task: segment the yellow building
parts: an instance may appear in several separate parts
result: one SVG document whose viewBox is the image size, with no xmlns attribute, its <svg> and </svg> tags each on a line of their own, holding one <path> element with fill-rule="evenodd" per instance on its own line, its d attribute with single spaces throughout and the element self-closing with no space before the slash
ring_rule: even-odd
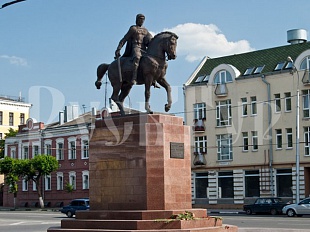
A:
<svg viewBox="0 0 310 232">
<path fill-rule="evenodd" d="M 307 33 L 303 30 L 292 30 L 287 32 L 289 45 L 216 58 L 205 57 L 192 75 L 184 85 L 185 107 L 185 123 L 192 126 L 192 145 L 193 204 L 198 206 L 217 207 L 240 206 L 262 196 L 275 196 L 296 202 L 310 195 L 310 77 L 309 73 L 310 63 L 310 44 L 303 35 Z"/>
<path fill-rule="evenodd" d="M 8 132 L 9 128 L 18 129 L 18 125 L 23 124 L 25 124 L 25 120 L 29 118 L 29 114 L 31 106 L 31 104 L 27 103 L 25 103 L 21 97 L 4 97 L 0 96 L 0 139 L 4 139 L 5 135 L 4 134 Z"/>
</svg>

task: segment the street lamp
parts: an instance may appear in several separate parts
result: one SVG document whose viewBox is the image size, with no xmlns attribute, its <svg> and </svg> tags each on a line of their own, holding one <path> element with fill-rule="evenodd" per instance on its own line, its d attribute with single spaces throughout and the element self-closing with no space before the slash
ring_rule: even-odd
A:
<svg viewBox="0 0 310 232">
<path fill-rule="evenodd" d="M 300 175 L 299 171 L 300 167 L 300 154 L 299 156 L 300 149 L 300 145 L 299 140 L 300 142 L 299 131 L 299 125 L 300 113 L 299 115 L 300 109 L 300 105 L 299 101 L 300 96 L 299 91 L 300 93 L 299 86 L 299 74 L 295 65 L 294 62 L 290 56 L 289 57 L 288 55 L 287 60 L 292 63 L 293 67 L 293 76 L 295 71 L 296 72 L 298 78 L 296 96 L 297 94 L 296 107 L 296 202 L 297 204 L 300 200 Z"/>
</svg>

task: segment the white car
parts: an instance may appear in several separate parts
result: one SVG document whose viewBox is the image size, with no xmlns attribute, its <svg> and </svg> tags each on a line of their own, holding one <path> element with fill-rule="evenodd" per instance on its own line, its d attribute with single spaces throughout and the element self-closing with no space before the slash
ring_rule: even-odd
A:
<svg viewBox="0 0 310 232">
<path fill-rule="evenodd" d="M 282 213 L 288 215 L 286 216 L 292 217 L 296 215 L 300 217 L 304 215 L 310 215 L 310 198 L 307 198 L 301 201 L 297 204 L 291 204 L 287 205 L 282 208 Z"/>
</svg>

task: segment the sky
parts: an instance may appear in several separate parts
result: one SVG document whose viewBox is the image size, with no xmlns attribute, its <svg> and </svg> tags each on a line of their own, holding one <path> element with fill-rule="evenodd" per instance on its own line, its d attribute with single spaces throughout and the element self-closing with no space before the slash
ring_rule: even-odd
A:
<svg viewBox="0 0 310 232">
<path fill-rule="evenodd" d="M 310 32 L 309 19 L 310 0 L 258 0 L 141 0 L 27 0 L 22 2 L 0 9 L 0 96 L 23 96 L 26 102 L 32 104 L 29 116 L 45 123 L 50 123 L 58 120 L 58 112 L 64 110 L 65 105 L 79 105 L 80 113 L 90 111 L 92 107 L 100 109 L 108 105 L 107 99 L 111 96 L 112 89 L 110 84 L 97 90 L 94 84 L 96 80 L 96 69 L 100 63 L 111 63 L 114 59 L 114 54 L 119 42 L 128 30 L 130 26 L 135 24 L 135 16 L 141 12 L 146 17 L 144 25 L 153 35 L 163 31 L 170 31 L 175 33 L 179 36 L 177 48 L 177 59 L 168 61 L 166 78 L 172 89 L 173 104 L 170 113 L 183 117 L 184 109 L 183 92 L 182 87 L 205 56 L 212 58 L 287 45 L 287 30 L 302 28 Z M 134 86 L 124 104 L 144 112 L 144 86 Z M 164 106 L 166 102 L 166 93 L 164 89 L 152 89 L 150 103 L 152 110 L 156 112 L 164 112 Z M 0 0 L 1 5 L 13 0 Z"/>
</svg>

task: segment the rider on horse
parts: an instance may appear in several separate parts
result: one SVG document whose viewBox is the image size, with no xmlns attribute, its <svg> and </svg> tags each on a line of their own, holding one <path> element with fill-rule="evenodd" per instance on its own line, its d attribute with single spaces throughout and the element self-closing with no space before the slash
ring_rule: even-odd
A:
<svg viewBox="0 0 310 232">
<path fill-rule="evenodd" d="M 120 57 L 120 51 L 123 46 L 125 42 L 127 42 L 125 52 L 123 56 L 126 57 L 132 57 L 134 67 L 132 79 L 132 82 L 134 85 L 137 79 L 137 72 L 139 64 L 140 59 L 142 55 L 142 52 L 145 52 L 146 48 L 148 45 L 153 36 L 150 34 L 146 28 L 142 26 L 146 17 L 142 14 L 138 14 L 136 17 L 136 25 L 131 26 L 128 31 L 125 35 L 120 41 L 118 46 L 115 52 L 115 56 L 116 58 Z"/>
<path fill-rule="evenodd" d="M 128 31 L 125 35 L 120 41 L 118 46 L 115 52 L 115 59 L 119 58 L 120 56 L 120 51 L 121 49 L 124 45 L 126 42 L 126 48 L 123 57 L 131 57 L 133 62 L 133 73 L 132 78 L 131 80 L 132 84 L 136 84 L 139 64 L 141 58 L 143 53 L 145 53 L 146 49 L 147 48 L 149 43 L 153 37 L 146 28 L 142 26 L 145 20 L 145 16 L 142 14 L 138 14 L 136 17 L 136 25 L 131 26 Z M 157 87 L 155 83 L 153 83 L 154 87 Z"/>
</svg>

